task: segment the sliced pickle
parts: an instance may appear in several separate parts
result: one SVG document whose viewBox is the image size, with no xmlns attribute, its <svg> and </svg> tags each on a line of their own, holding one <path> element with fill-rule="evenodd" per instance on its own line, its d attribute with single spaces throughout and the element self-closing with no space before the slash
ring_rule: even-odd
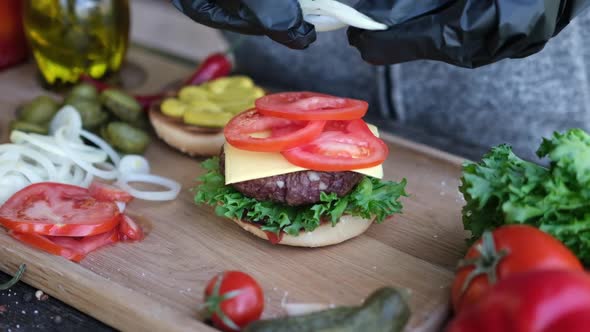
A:
<svg viewBox="0 0 590 332">
<path fill-rule="evenodd" d="M 168 116 L 175 117 L 179 118 L 183 116 L 187 109 L 188 105 L 187 103 L 183 102 L 178 99 L 174 98 L 166 98 L 162 103 L 160 108 L 161 108 L 162 113 Z"/>
<path fill-rule="evenodd" d="M 197 111 L 192 110 L 188 110 L 184 115 L 183 119 L 186 124 L 201 126 L 206 127 L 222 127 L 226 125 L 233 116 L 233 113 L 223 112 Z"/>
</svg>

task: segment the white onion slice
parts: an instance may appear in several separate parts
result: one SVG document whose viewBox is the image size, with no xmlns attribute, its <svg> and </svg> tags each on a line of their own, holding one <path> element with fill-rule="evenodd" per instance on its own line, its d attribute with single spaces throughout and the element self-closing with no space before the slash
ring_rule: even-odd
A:
<svg viewBox="0 0 590 332">
<path fill-rule="evenodd" d="M 170 179 L 151 174 L 126 173 L 121 175 L 116 184 L 121 188 L 136 198 L 153 201 L 163 201 L 172 200 L 176 198 L 180 192 L 181 186 L 179 183 Z M 129 183 L 132 182 L 137 182 L 148 183 L 163 186 L 169 189 L 165 191 L 144 191 L 133 188 Z"/>
<path fill-rule="evenodd" d="M 67 127 L 67 136 L 71 141 L 76 142 L 81 142 L 79 137 L 79 133 L 82 128 L 82 120 L 80 115 L 76 109 L 70 105 L 66 105 L 59 110 L 53 118 L 50 124 L 49 132 L 53 136 L 57 131 L 57 130 L 63 127 Z"/>
<path fill-rule="evenodd" d="M 333 17 L 329 16 L 313 14 L 304 15 L 304 20 L 313 25 L 314 25 L 316 31 L 321 32 L 336 30 L 349 26 L 347 24 Z"/>
<path fill-rule="evenodd" d="M 29 185 L 30 183 L 23 175 L 19 174 L 9 174 L 4 176 L 0 176 L 0 188 L 3 188 L 0 191 L 0 204 L 3 203 L 15 193 L 19 191 Z"/>
<path fill-rule="evenodd" d="M 12 160 L 19 160 L 13 158 L 15 153 L 19 154 L 21 158 L 25 157 L 33 161 L 41 166 L 45 169 L 47 173 L 49 178 L 56 178 L 57 170 L 53 163 L 46 156 L 39 152 L 29 147 L 12 144 L 4 144 L 0 146 L 0 152 L 7 152 L 1 155 L 0 159 L 5 160 L 4 157 L 6 156 Z"/>
<path fill-rule="evenodd" d="M 149 163 L 145 157 L 138 155 L 127 155 L 122 158 L 120 163 L 118 169 L 121 174 L 131 173 L 148 174 L 150 173 L 150 168 Z"/>
<path fill-rule="evenodd" d="M 66 154 L 54 144 L 52 144 L 45 139 L 40 138 L 17 130 L 13 130 L 10 135 L 10 139 L 13 143 L 18 144 L 28 143 L 34 146 L 59 156 L 66 157 Z"/>
<path fill-rule="evenodd" d="M 387 30 L 387 25 L 380 23 L 365 15 L 359 12 L 355 9 L 349 6 L 334 0 L 299 0 L 300 5 L 305 19 L 309 18 L 309 15 L 322 15 L 331 17 L 343 23 L 342 27 L 348 25 L 367 30 Z M 319 25 L 315 27 L 319 31 L 325 31 L 331 27 L 335 26 L 334 20 L 312 18 Z M 325 28 L 322 24 L 326 24 Z M 312 21 L 311 23 L 315 25 Z"/>
<path fill-rule="evenodd" d="M 101 149 L 106 152 L 106 153 L 117 168 L 120 162 L 120 157 L 116 151 L 105 141 L 101 138 L 94 134 L 85 130 L 80 131 L 80 135 L 96 145 Z"/>
</svg>

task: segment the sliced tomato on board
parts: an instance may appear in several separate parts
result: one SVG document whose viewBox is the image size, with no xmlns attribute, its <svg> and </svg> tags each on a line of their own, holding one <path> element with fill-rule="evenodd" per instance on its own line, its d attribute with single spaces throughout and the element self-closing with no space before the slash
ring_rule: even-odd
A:
<svg viewBox="0 0 590 332">
<path fill-rule="evenodd" d="M 63 248 L 74 250 L 83 254 L 84 256 L 104 246 L 115 243 L 119 241 L 119 232 L 116 228 L 104 233 L 80 238 L 66 237 L 47 237 L 47 238 Z"/>
<path fill-rule="evenodd" d="M 86 255 L 99 248 L 119 241 L 119 235 L 117 229 L 114 229 L 105 233 L 81 238 L 45 236 L 32 233 L 22 233 L 13 231 L 9 231 L 9 235 L 16 239 L 29 245 L 54 255 L 61 256 L 75 262 L 80 262 Z"/>
<path fill-rule="evenodd" d="M 239 149 L 261 152 L 279 152 L 311 141 L 320 135 L 325 125 L 325 121 L 297 121 L 262 115 L 255 109 L 251 109 L 237 115 L 229 121 L 224 130 L 225 137 L 228 143 Z M 263 134 L 263 137 L 256 137 L 257 134 Z M 271 133 L 275 130 L 275 134 Z"/>
<path fill-rule="evenodd" d="M 379 165 L 387 158 L 388 152 L 388 148 L 386 144 L 372 133 L 365 122 L 361 120 L 353 120 L 351 121 L 340 121 L 330 122 L 325 126 L 325 130 L 314 140 L 306 144 L 281 152 L 288 161 L 293 164 L 308 169 L 320 171 L 345 171 L 349 170 L 367 168 Z"/>
<path fill-rule="evenodd" d="M 120 224 L 119 229 L 120 239 L 123 241 L 141 241 L 144 237 L 144 233 L 141 227 L 130 217 L 126 215 L 122 215 Z"/>
<path fill-rule="evenodd" d="M 368 109 L 368 103 L 364 101 L 354 99 L 337 97 L 319 93 L 309 92 L 283 92 L 264 96 L 256 100 L 255 105 L 259 112 L 265 115 L 297 120 L 353 120 L 362 118 L 366 113 Z"/>
<path fill-rule="evenodd" d="M 70 185 L 45 182 L 31 185 L 16 193 L 0 207 L 0 224 L 10 230 L 22 233 L 35 233 L 39 235 L 64 236 L 80 237 L 104 233 L 110 231 L 119 224 L 120 215 L 117 205 L 113 202 L 103 202 L 92 197 L 87 189 Z"/>
<path fill-rule="evenodd" d="M 100 201 L 115 201 L 127 203 L 131 201 L 134 198 L 129 193 L 116 187 L 112 185 L 101 182 L 95 181 L 91 183 L 88 189 L 91 196 Z"/>
<path fill-rule="evenodd" d="M 85 254 L 79 251 L 75 250 L 71 248 L 64 247 L 56 243 L 47 237 L 33 233 L 22 233 L 13 231 L 9 231 L 8 234 L 12 237 L 22 242 L 31 246 L 49 253 L 55 255 L 64 257 L 75 262 L 81 261 L 85 256 Z"/>
</svg>

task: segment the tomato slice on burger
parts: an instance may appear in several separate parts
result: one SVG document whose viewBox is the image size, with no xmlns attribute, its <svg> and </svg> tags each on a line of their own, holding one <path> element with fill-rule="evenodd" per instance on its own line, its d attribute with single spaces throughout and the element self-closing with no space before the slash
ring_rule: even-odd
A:
<svg viewBox="0 0 590 332">
<path fill-rule="evenodd" d="M 100 201 L 91 196 L 87 189 L 70 185 L 45 182 L 31 185 L 16 193 L 0 207 L 0 224 L 13 231 L 23 233 L 35 233 L 41 235 L 82 237 L 108 232 L 119 224 L 120 214 L 116 204 L 111 201 Z"/>
<path fill-rule="evenodd" d="M 314 140 L 308 143 L 282 152 L 283 156 L 290 162 L 295 165 L 312 170 L 323 171 L 343 171 L 373 167 L 379 165 L 387 158 L 388 152 L 388 148 L 386 144 L 372 133 L 364 121 L 360 120 L 353 120 L 351 121 L 338 121 L 330 122 L 325 126 L 325 130 Z"/>
<path fill-rule="evenodd" d="M 112 185 L 96 181 L 93 181 L 88 189 L 91 196 L 100 201 L 115 201 L 129 203 L 134 197 L 127 192 L 116 187 Z"/>
<path fill-rule="evenodd" d="M 255 105 L 259 112 L 266 115 L 296 120 L 353 120 L 362 118 L 366 113 L 368 109 L 368 103 L 364 101 L 354 99 L 337 97 L 313 92 L 283 92 L 264 96 L 255 101 Z"/>
<path fill-rule="evenodd" d="M 325 121 L 297 121 L 262 115 L 255 109 L 251 109 L 237 115 L 229 121 L 224 130 L 225 137 L 228 143 L 239 149 L 261 152 L 279 152 L 311 141 L 320 135 L 325 125 Z"/>
</svg>

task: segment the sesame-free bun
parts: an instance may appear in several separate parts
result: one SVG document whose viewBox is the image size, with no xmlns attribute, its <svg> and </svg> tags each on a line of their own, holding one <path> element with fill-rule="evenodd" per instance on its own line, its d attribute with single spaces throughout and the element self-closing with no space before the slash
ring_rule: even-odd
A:
<svg viewBox="0 0 590 332">
<path fill-rule="evenodd" d="M 344 215 L 340 219 L 338 223 L 334 226 L 330 223 L 323 223 L 312 232 L 307 232 L 303 231 L 297 236 L 293 236 L 282 232 L 282 238 L 278 244 L 291 246 L 304 247 L 321 247 L 340 243 L 360 235 L 369 228 L 373 221 L 372 219 L 363 219 L 359 217 Z M 247 231 L 262 239 L 268 240 L 266 233 L 256 226 L 251 223 L 235 219 L 231 220 Z"/>
<path fill-rule="evenodd" d="M 191 156 L 211 156 L 218 155 L 220 150 L 224 144 L 225 140 L 222 128 L 207 128 L 188 125 L 177 121 L 161 113 L 159 109 L 159 105 L 152 107 L 149 112 L 150 121 L 158 137 L 171 146 Z"/>
</svg>

